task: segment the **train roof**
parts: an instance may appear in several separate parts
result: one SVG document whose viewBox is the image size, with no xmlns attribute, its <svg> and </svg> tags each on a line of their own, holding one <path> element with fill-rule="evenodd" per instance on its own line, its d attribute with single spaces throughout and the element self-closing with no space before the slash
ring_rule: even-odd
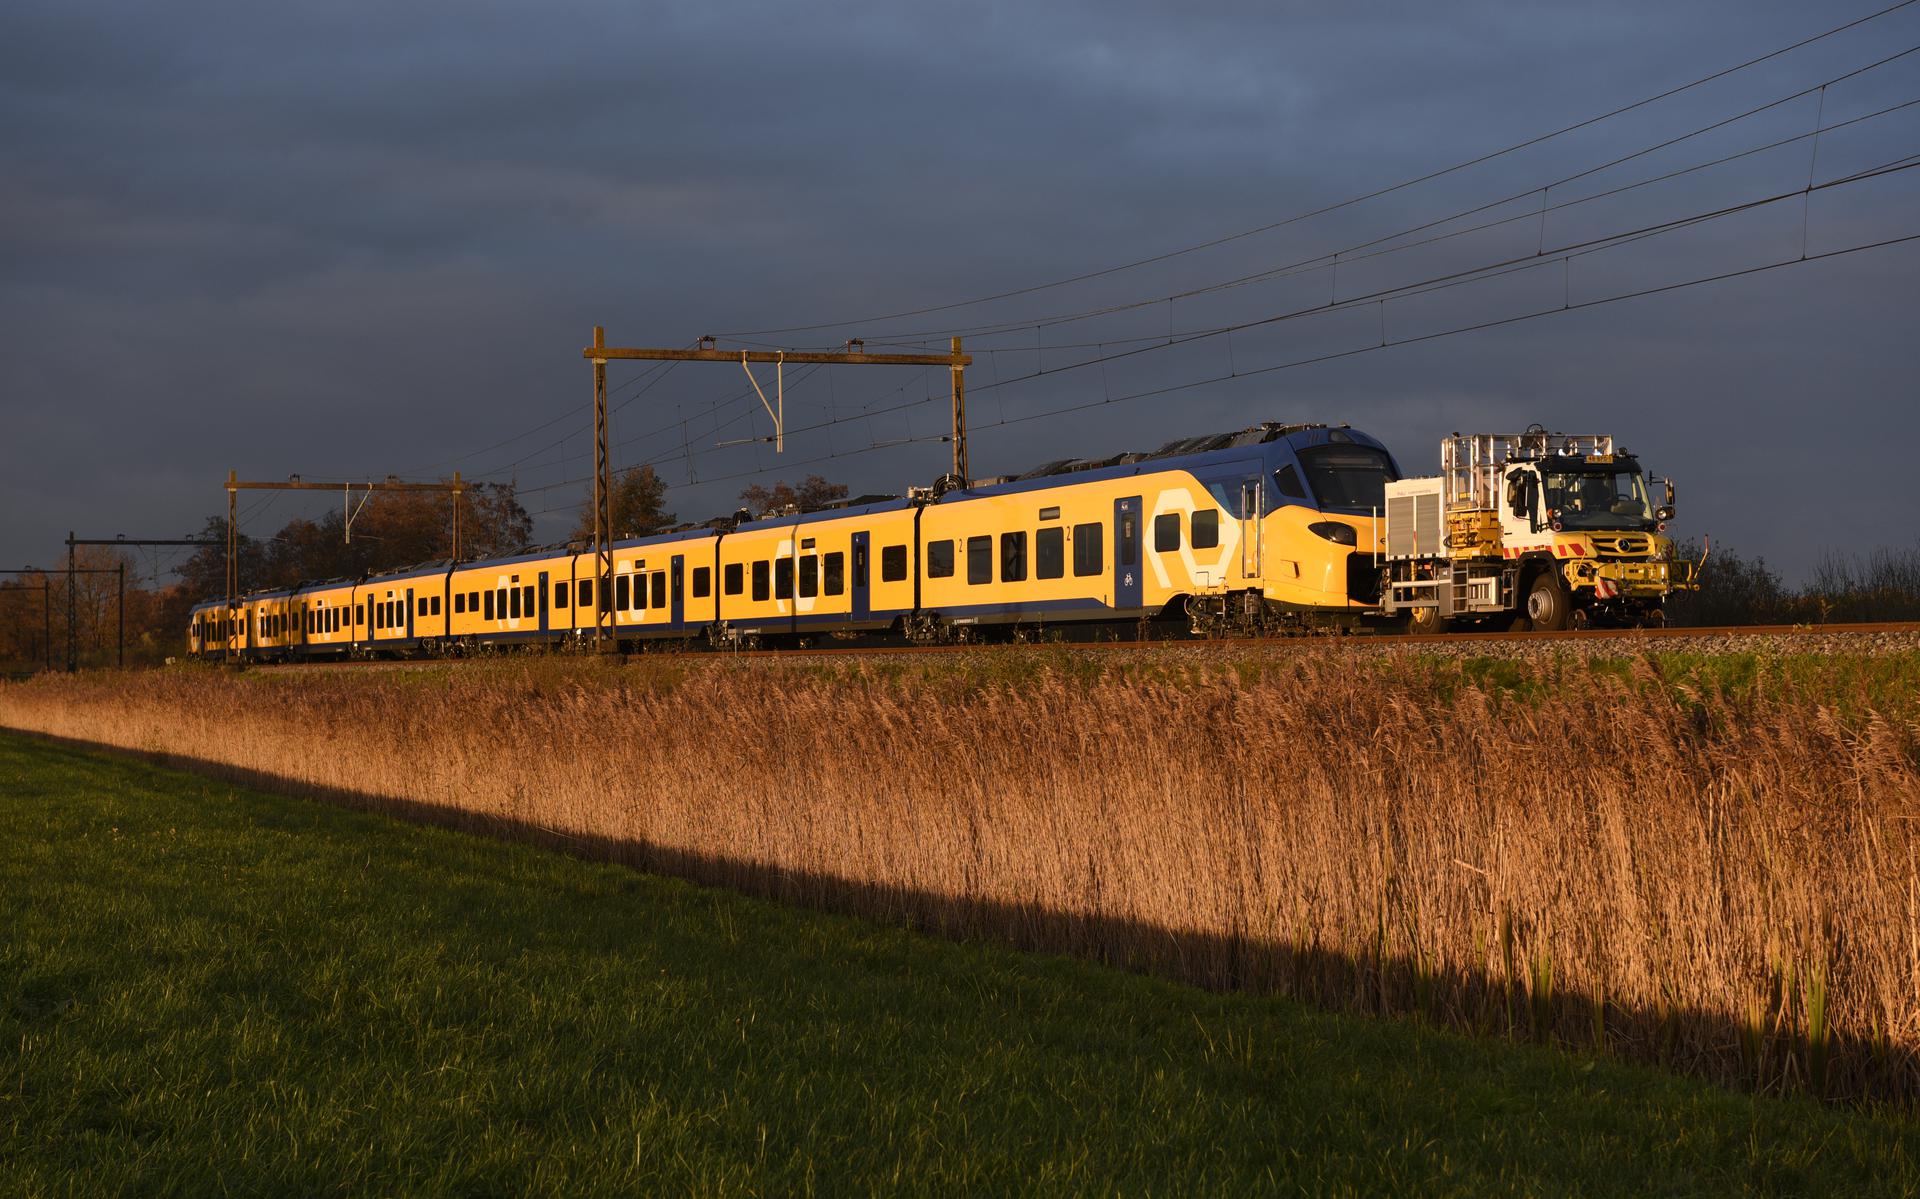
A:
<svg viewBox="0 0 1920 1199">
<path fill-rule="evenodd" d="M 1284 440 L 1292 450 L 1300 450 L 1331 443 L 1357 444 L 1387 452 L 1385 445 L 1369 435 L 1344 424 L 1265 422 L 1240 431 L 1177 439 L 1151 452 L 1124 453 L 1101 459 L 1060 460 L 1020 474 L 982 480 L 967 489 L 948 494 L 959 497 L 1014 494 L 1070 482 L 1097 481 L 1168 469 L 1208 466 L 1243 459 L 1245 449 Z"/>
</svg>

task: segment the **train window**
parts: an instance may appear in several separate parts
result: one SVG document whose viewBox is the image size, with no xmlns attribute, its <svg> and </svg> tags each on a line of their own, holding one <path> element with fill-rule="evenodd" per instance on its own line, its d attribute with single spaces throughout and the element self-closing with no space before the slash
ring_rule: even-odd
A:
<svg viewBox="0 0 1920 1199">
<path fill-rule="evenodd" d="M 583 607 L 591 606 L 592 596 L 592 580 L 578 580 L 577 587 L 577 605 Z"/>
<path fill-rule="evenodd" d="M 1054 526 L 1038 530 L 1035 539 L 1035 576 L 1039 579 L 1054 579 L 1064 576 L 1064 549 L 1065 533 L 1062 527 Z"/>
<path fill-rule="evenodd" d="M 1026 550 L 1027 535 L 1024 531 L 1002 533 L 1000 541 L 1001 580 L 1007 582 L 1023 581 L 1027 575 Z"/>
<path fill-rule="evenodd" d="M 765 602 L 770 596 L 770 563 L 764 560 L 752 563 L 752 589 L 751 598 L 756 602 Z"/>
<path fill-rule="evenodd" d="M 354 622 L 357 627 L 364 627 L 366 623 L 366 606 L 363 602 L 362 604 L 356 604 Z"/>
<path fill-rule="evenodd" d="M 727 563 L 723 569 L 723 590 L 726 595 L 740 595 L 744 588 L 744 569 L 742 563 Z"/>
<path fill-rule="evenodd" d="M 990 584 L 993 580 L 993 549 L 991 536 L 975 536 L 967 540 L 967 577 L 969 585 Z"/>
<path fill-rule="evenodd" d="M 1190 522 L 1191 528 L 1190 542 L 1194 549 L 1208 549 L 1217 547 L 1219 543 L 1219 513 L 1217 509 L 1209 508 L 1193 511 Z"/>
<path fill-rule="evenodd" d="M 465 593 L 455 593 L 454 598 L 453 612 L 457 615 L 465 613 Z"/>
<path fill-rule="evenodd" d="M 1181 521 L 1179 513 L 1164 513 L 1154 517 L 1154 549 L 1158 552 L 1174 552 L 1180 550 Z"/>
<path fill-rule="evenodd" d="M 570 590 L 569 585 L 563 582 L 553 584 L 553 607 L 558 608 L 569 608 Z"/>
<path fill-rule="evenodd" d="M 1103 523 L 1074 525 L 1074 576 L 1081 577 L 1097 575 L 1102 572 L 1104 565 Z"/>
<path fill-rule="evenodd" d="M 1136 560 L 1138 540 L 1134 516 L 1129 513 L 1120 517 L 1118 533 L 1119 537 L 1118 559 L 1120 566 L 1132 566 Z"/>
<path fill-rule="evenodd" d="M 883 582 L 905 581 L 907 574 L 907 547 L 903 545 L 882 547 L 881 576 Z"/>
<path fill-rule="evenodd" d="M 832 552 L 824 556 L 823 565 L 825 594 L 831 596 L 843 594 L 845 588 L 845 577 L 844 554 L 840 552 Z"/>
<path fill-rule="evenodd" d="M 648 575 L 637 572 L 633 575 L 632 600 L 632 608 L 636 610 L 645 610 L 648 606 Z"/>
<path fill-rule="evenodd" d="M 711 592 L 711 567 L 696 567 L 692 573 L 692 594 L 694 598 L 704 598 L 709 596 Z"/>
<path fill-rule="evenodd" d="M 630 576 L 626 574 L 617 575 L 615 586 L 615 609 L 620 610 L 626 610 L 631 606 L 630 585 Z"/>
<path fill-rule="evenodd" d="M 854 585 L 858 588 L 865 588 L 868 584 L 868 547 L 862 543 L 854 549 L 853 568 Z"/>
<path fill-rule="evenodd" d="M 539 594 L 534 584 L 527 584 L 520 588 L 523 599 L 523 605 L 526 616 L 533 617 L 537 615 L 539 606 Z"/>
<path fill-rule="evenodd" d="M 511 619 L 519 619 L 523 614 L 523 606 L 521 589 L 517 587 L 511 587 L 506 590 L 505 595 L 508 601 L 509 615 Z"/>
<path fill-rule="evenodd" d="M 611 610 L 612 602 L 612 584 L 610 580 L 603 579 L 599 582 L 597 611 L 604 612 Z"/>
<path fill-rule="evenodd" d="M 951 539 L 927 543 L 925 551 L 925 571 L 927 576 L 932 578 L 951 577 L 955 572 L 955 558 L 954 543 Z"/>
<path fill-rule="evenodd" d="M 1279 492 L 1286 497 L 1303 500 L 1307 498 L 1305 489 L 1295 466 L 1290 464 L 1275 473 L 1275 480 Z"/>
<path fill-rule="evenodd" d="M 490 589 L 483 592 L 484 606 L 484 620 L 491 621 L 496 619 L 495 610 L 496 606 L 495 599 L 496 592 Z"/>
<path fill-rule="evenodd" d="M 416 597 L 416 615 L 421 616 L 425 616 L 429 614 L 428 607 L 428 597 L 424 596 Z"/>
<path fill-rule="evenodd" d="M 654 571 L 652 577 L 651 587 L 653 607 L 659 608 L 667 606 L 666 583 L 666 573 L 662 571 Z"/>
<path fill-rule="evenodd" d="M 815 554 L 807 554 L 799 560 L 799 596 L 807 598 L 815 597 L 819 594 L 820 570 L 819 556 Z"/>
<path fill-rule="evenodd" d="M 776 600 L 790 600 L 794 595 L 794 563 L 791 558 L 783 557 L 774 561 L 774 595 Z"/>
<path fill-rule="evenodd" d="M 441 616 L 442 606 L 442 598 L 437 595 L 430 598 L 429 616 Z"/>
</svg>

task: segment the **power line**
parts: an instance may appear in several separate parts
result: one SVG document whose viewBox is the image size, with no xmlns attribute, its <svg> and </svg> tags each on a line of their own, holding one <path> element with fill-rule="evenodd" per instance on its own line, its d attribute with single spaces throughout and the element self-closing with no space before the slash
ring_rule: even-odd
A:
<svg viewBox="0 0 1920 1199">
<path fill-rule="evenodd" d="M 1411 298 L 1558 263 L 1800 197 L 1920 167 L 1920 153 L 1845 176 L 1728 206 L 1556 248 L 1553 252 L 1523 256 L 1452 273 L 1345 300 L 1181 335 L 1176 340 L 1080 361 L 1061 367 L 1003 379 L 974 388 L 975 394 L 1041 377 L 1284 321 L 1380 306 L 1397 299 Z M 1171 386 L 976 424 L 975 430 L 1007 426 L 1126 401 L 1168 394 L 1237 378 L 1357 356 L 1369 352 L 1503 326 L 1565 311 L 1574 311 L 1758 273 L 1803 261 L 1813 261 L 1920 240 L 1918 234 L 1597 299 L 1485 322 L 1426 335 L 1382 341 L 1372 345 L 1249 370 L 1239 370 Z M 947 434 L 908 437 L 759 469 L 706 478 L 708 485 L 907 445 L 945 441 Z M 925 398 L 788 430 L 797 434 L 919 407 L 932 401 Z M 681 455 L 675 451 L 623 467 L 656 466 Z M 588 481 L 583 477 L 528 490 L 530 494 Z M 544 509 L 534 515 L 562 510 Z"/>
<path fill-rule="evenodd" d="M 1705 85 L 1850 30 L 1910 6 L 1917 0 L 1901 0 L 1887 7 L 1767 53 L 1585 119 L 1423 175 L 1243 231 L 1093 271 L 966 300 L 920 307 L 891 313 L 802 325 L 739 331 L 726 336 L 741 337 L 809 331 L 853 325 L 869 324 L 990 303 L 1097 279 L 1248 238 L 1445 177 L 1546 142 Z"/>
<path fill-rule="evenodd" d="M 1389 349 L 1508 326 L 1532 320 L 1764 273 L 1789 267 L 1918 242 L 1920 233 L 1916 233 L 1678 282 L 1439 331 L 1181 383 L 973 425 L 973 431 L 1009 426 L 1141 399 L 1152 398 L 1237 379 L 1365 355 Z M 907 445 L 945 441 L 945 435 L 928 435 L 835 452 L 783 464 L 778 470 L 809 466 Z M 765 475 L 775 467 L 708 477 L 702 483 L 711 484 Z"/>
<path fill-rule="evenodd" d="M 1187 332 L 1164 341 L 1002 379 L 973 388 L 975 395 L 1040 378 L 1286 321 L 1338 313 L 1486 281 L 1506 274 L 1583 256 L 1773 204 L 1913 168 L 1915 164 L 1904 158 L 1865 171 L 1719 208 L 1557 247 L 1552 252 L 1537 252 L 1438 275 L 1359 296 L 1279 313 L 1240 323 Z M 867 414 L 863 418 L 909 409 L 927 401 L 915 400 Z M 792 434 L 816 431 L 834 422 L 828 421 L 791 429 Z"/>
<path fill-rule="evenodd" d="M 1828 88 L 1920 52 L 1918 44 L 1728 117 L 1722 118 L 1624 155 L 1401 230 L 1238 277 L 1147 298 L 1036 318 L 940 330 L 883 332 L 877 337 L 937 339 L 955 335 L 974 338 L 1040 329 L 1179 301 L 1353 261 L 1354 254 L 1538 195 L 1545 196 L 1554 189 L 1672 147 L 1824 91 Z M 1819 135 L 1829 130 L 1819 129 L 1745 152 L 1750 154 Z M 1700 169 L 1744 156 L 1737 154 L 1687 169 Z M 1583 198 L 1578 203 L 1627 190 L 1622 188 Z M 1687 172 L 1682 171 L 1640 182 L 1640 186 Z M 1536 209 L 1510 219 L 1537 217 L 1542 210 Z M 1895 106 L 1861 119 L 1880 116 L 1904 106 Z M 1412 246 L 1401 246 L 1385 252 L 1395 252 Z"/>
</svg>

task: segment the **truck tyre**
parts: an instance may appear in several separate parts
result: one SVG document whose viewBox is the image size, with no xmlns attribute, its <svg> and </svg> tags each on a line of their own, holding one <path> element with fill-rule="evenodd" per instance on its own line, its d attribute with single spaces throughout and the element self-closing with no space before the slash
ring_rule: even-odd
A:
<svg viewBox="0 0 1920 1199">
<path fill-rule="evenodd" d="M 1410 610 L 1407 633 L 1417 635 L 1427 635 L 1443 633 L 1446 629 L 1446 621 L 1441 617 L 1438 607 L 1423 607 Z"/>
<path fill-rule="evenodd" d="M 1559 579 L 1557 570 L 1550 568 L 1536 574 L 1529 588 L 1526 603 L 1526 614 L 1534 631 L 1561 631 L 1568 628 L 1572 606 L 1566 589 Z"/>
</svg>

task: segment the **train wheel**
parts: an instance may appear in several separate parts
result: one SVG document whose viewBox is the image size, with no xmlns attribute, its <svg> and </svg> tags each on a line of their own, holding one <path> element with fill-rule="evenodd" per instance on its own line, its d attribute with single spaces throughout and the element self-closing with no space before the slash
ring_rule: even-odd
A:
<svg viewBox="0 0 1920 1199">
<path fill-rule="evenodd" d="M 1567 591 L 1554 570 L 1544 570 L 1536 575 L 1529 589 L 1526 602 L 1526 614 L 1534 631 L 1562 631 L 1569 626 L 1572 607 Z"/>
</svg>

